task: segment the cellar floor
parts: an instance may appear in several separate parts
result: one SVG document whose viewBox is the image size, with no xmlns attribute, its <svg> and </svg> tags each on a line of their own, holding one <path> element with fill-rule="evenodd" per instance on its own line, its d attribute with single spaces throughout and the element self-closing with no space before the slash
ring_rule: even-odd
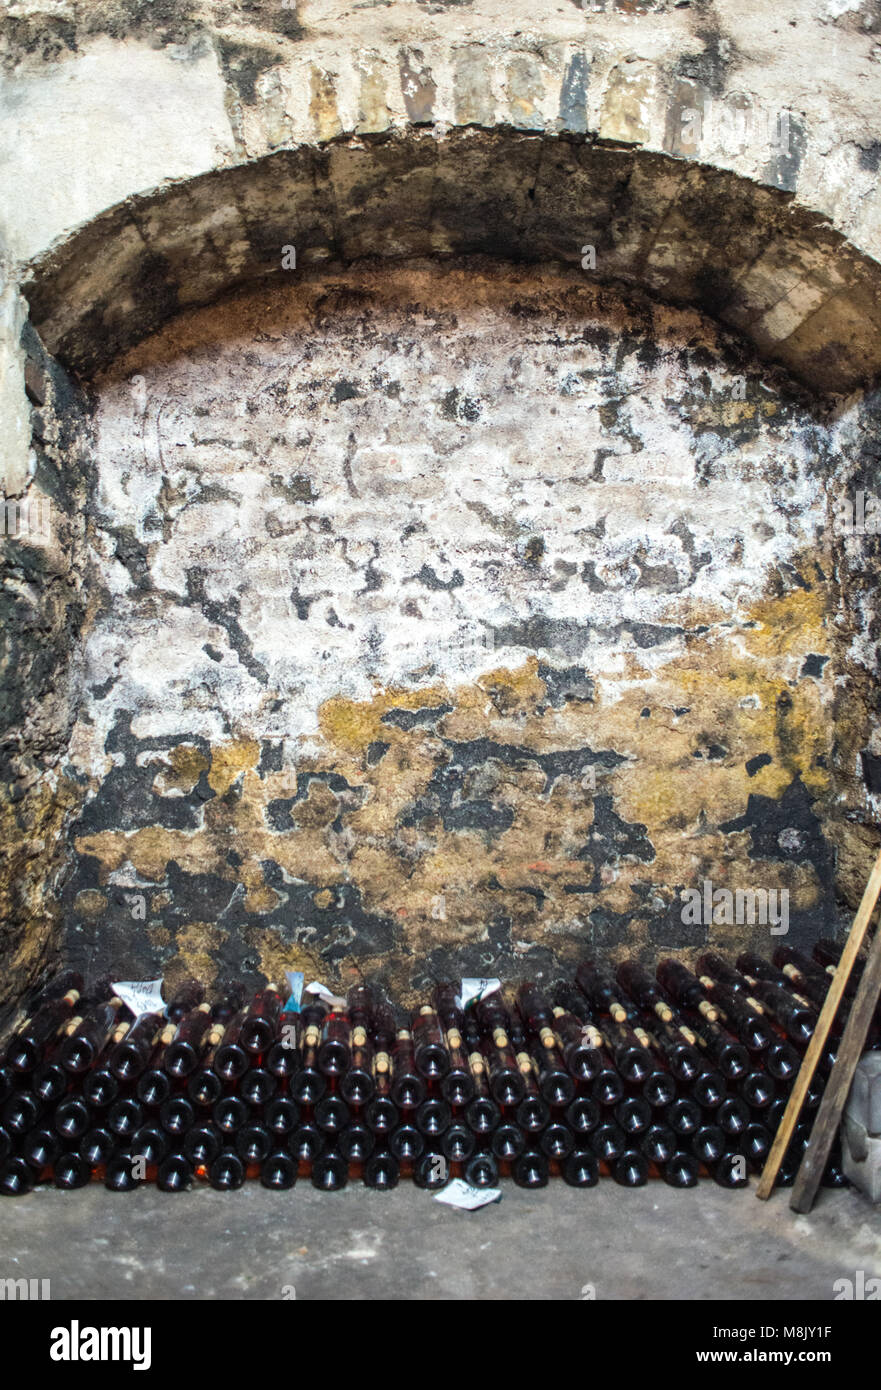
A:
<svg viewBox="0 0 881 1390">
<path fill-rule="evenodd" d="M 761 1204 L 751 1191 L 726 1192 L 705 1181 L 697 1191 L 674 1191 L 657 1182 L 627 1192 L 604 1180 L 596 1189 L 574 1190 L 557 1183 L 534 1194 L 504 1183 L 502 1201 L 472 1213 L 452 1209 L 409 1185 L 380 1194 L 356 1185 L 329 1195 L 303 1184 L 286 1194 L 270 1193 L 254 1183 L 231 1195 L 200 1188 L 187 1195 L 168 1195 L 149 1187 L 121 1196 L 96 1186 L 72 1194 L 48 1189 L 3 1202 L 0 1224 L 0 1277 L 51 1279 L 52 1299 L 445 1299 L 580 1299 L 593 1293 L 597 1299 L 830 1300 L 836 1278 L 881 1275 L 881 1210 L 853 1191 L 822 1191 L 810 1217 L 795 1217 L 783 1191 Z"/>
</svg>

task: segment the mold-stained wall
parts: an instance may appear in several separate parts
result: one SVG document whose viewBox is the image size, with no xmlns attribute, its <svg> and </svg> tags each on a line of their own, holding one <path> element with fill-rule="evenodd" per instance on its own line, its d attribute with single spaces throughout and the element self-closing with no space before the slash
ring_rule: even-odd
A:
<svg viewBox="0 0 881 1390">
<path fill-rule="evenodd" d="M 477 262 L 367 266 L 356 272 L 306 275 L 186 316 L 133 352 L 98 384 L 92 621 L 85 645 L 84 700 L 70 750 L 87 802 L 73 835 L 78 864 L 69 886 L 71 952 L 83 960 L 107 949 L 135 970 L 306 970 L 345 979 L 353 970 L 383 970 L 400 989 L 446 972 L 532 972 L 595 944 L 653 955 L 721 939 L 770 942 L 769 924 L 683 923 L 682 889 L 697 885 L 788 890 L 790 941 L 830 924 L 834 854 L 821 824 L 830 800 L 836 591 L 827 514 L 836 440 L 800 397 L 697 314 L 619 298 L 584 275 Z"/>
</svg>

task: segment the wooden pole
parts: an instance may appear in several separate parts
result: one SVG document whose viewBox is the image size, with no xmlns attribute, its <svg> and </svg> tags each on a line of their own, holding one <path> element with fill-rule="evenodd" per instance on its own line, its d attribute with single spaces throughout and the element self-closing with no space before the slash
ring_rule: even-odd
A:
<svg viewBox="0 0 881 1390">
<path fill-rule="evenodd" d="M 811 1209 L 848 1096 L 857 1064 L 864 1048 L 868 1030 L 881 993 L 881 929 L 876 934 L 856 993 L 834 1065 L 825 1089 L 793 1190 L 790 1205 L 794 1211 L 805 1213 Z"/>
<path fill-rule="evenodd" d="M 817 1026 L 808 1047 L 756 1190 L 756 1196 L 765 1201 L 772 1192 L 783 1157 L 790 1142 L 820 1057 L 825 1046 L 830 1029 L 843 997 L 852 969 L 864 940 L 881 890 L 881 851 L 879 851 L 845 946 L 820 1013 Z M 818 1113 L 815 1131 L 820 1117 Z"/>
</svg>

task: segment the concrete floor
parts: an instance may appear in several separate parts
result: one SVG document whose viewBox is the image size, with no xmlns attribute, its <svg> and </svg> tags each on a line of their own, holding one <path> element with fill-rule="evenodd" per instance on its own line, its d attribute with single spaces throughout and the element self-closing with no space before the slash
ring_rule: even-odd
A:
<svg viewBox="0 0 881 1390">
<path fill-rule="evenodd" d="M 531 1194 L 506 1181 L 501 1202 L 472 1213 L 450 1209 L 407 1183 L 391 1193 L 376 1193 L 357 1185 L 335 1194 L 320 1193 L 304 1182 L 288 1193 L 269 1193 L 253 1182 L 231 1195 L 200 1187 L 188 1194 L 168 1195 L 149 1187 L 122 1196 L 98 1186 L 70 1193 L 47 1189 L 0 1203 L 0 1277 L 50 1278 L 52 1299 L 283 1299 L 293 1285 L 297 1299 L 581 1299 L 583 1286 L 593 1284 L 596 1299 L 831 1300 L 834 1280 L 862 1269 L 867 1277 L 881 1275 L 881 1211 L 852 1191 L 823 1191 L 810 1217 L 795 1217 L 784 1191 L 761 1204 L 750 1191 L 726 1192 L 705 1181 L 696 1191 L 675 1191 L 658 1182 L 628 1192 L 605 1180 L 596 1189 L 572 1190 L 560 1183 Z"/>
</svg>

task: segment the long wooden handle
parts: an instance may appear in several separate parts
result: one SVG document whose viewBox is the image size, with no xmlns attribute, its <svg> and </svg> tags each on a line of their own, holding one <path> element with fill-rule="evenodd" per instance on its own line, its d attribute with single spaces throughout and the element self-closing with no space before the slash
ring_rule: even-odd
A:
<svg viewBox="0 0 881 1390">
<path fill-rule="evenodd" d="M 865 938 L 881 889 L 881 851 L 879 851 L 841 957 L 819 1016 L 818 1024 L 809 1044 L 756 1190 L 756 1196 L 765 1201 L 772 1192 L 782 1160 L 790 1142 L 820 1057 L 825 1046 L 830 1029 L 842 999 L 855 961 Z"/>
<path fill-rule="evenodd" d="M 803 1213 L 810 1211 L 836 1134 L 852 1083 L 855 1070 L 864 1047 L 867 1033 L 881 992 L 881 929 L 875 936 L 838 1051 L 836 1059 L 819 1108 L 793 1190 L 790 1205 L 793 1210 Z"/>
</svg>

